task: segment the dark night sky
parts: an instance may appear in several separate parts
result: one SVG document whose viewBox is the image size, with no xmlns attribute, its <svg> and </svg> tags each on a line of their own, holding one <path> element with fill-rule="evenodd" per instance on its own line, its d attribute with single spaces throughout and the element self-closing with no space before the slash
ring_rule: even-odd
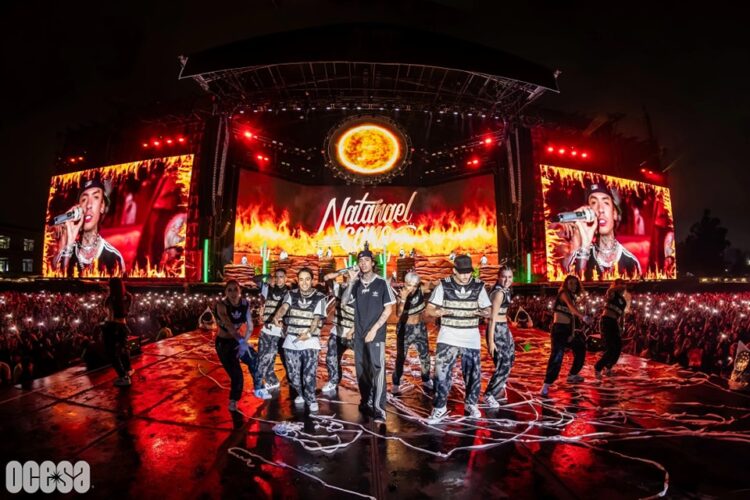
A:
<svg viewBox="0 0 750 500">
<path fill-rule="evenodd" d="M 562 94 L 543 97 L 543 106 L 596 114 L 621 112 L 627 115 L 619 128 L 624 133 L 645 136 L 642 107 L 650 112 L 658 140 L 667 149 L 679 241 L 707 207 L 729 228 L 729 238 L 736 247 L 750 250 L 750 232 L 745 218 L 750 211 L 750 169 L 746 167 L 750 134 L 750 99 L 747 93 L 748 36 L 745 22 L 749 13 L 714 2 L 692 9 L 684 2 L 650 2 L 658 5 L 623 4 L 619 9 L 606 11 L 595 5 L 560 6 L 561 2 L 534 2 L 534 8 L 496 1 L 381 2 L 365 1 L 306 2 L 277 0 L 245 2 L 239 6 L 224 6 L 219 2 L 188 2 L 118 3 L 115 8 L 69 2 L 3 2 L 0 27 L 4 88 L 0 135 L 2 158 L 0 165 L 0 223 L 41 229 L 53 162 L 63 131 L 78 124 L 107 120 L 120 109 L 198 92 L 192 81 L 177 81 L 179 55 L 266 33 L 339 22 L 376 21 L 413 25 L 486 44 L 562 71 L 559 81 Z"/>
</svg>

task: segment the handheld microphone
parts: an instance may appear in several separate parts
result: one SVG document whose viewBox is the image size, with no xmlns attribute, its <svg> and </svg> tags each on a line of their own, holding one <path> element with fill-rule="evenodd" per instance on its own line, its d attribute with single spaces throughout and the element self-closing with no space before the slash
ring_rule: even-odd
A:
<svg viewBox="0 0 750 500">
<path fill-rule="evenodd" d="M 559 213 L 553 218 L 555 222 L 563 223 L 568 222 L 584 221 L 589 223 L 594 222 L 596 218 L 595 214 L 593 210 L 589 208 L 584 208 L 584 209 L 576 211 L 563 212 Z"/>
<path fill-rule="evenodd" d="M 77 221 L 81 219 L 83 212 L 81 208 L 77 206 L 64 214 L 58 215 L 53 218 L 52 225 L 59 225 L 64 223 L 70 220 Z"/>
<path fill-rule="evenodd" d="M 337 271 L 338 276 L 339 275 L 343 275 L 347 274 L 350 270 L 358 270 L 356 265 L 351 267 L 345 268 L 341 270 Z"/>
</svg>

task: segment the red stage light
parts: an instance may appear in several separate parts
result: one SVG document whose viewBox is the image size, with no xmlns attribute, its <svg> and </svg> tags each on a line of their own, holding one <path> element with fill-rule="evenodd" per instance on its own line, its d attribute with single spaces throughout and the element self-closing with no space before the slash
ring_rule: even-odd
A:
<svg viewBox="0 0 750 500">
<path fill-rule="evenodd" d="M 76 159 L 72 157 L 69 160 L 69 162 L 74 163 L 76 162 Z"/>
<path fill-rule="evenodd" d="M 182 137 L 179 137 L 177 140 L 179 141 L 177 142 L 184 143 L 185 141 L 186 140 Z"/>
<path fill-rule="evenodd" d="M 578 152 L 577 154 L 577 151 L 573 150 L 572 152 L 571 150 L 571 155 L 573 156 L 577 156 Z"/>
<path fill-rule="evenodd" d="M 147 143 L 143 143 L 143 147 L 146 148 L 150 145 Z"/>
<path fill-rule="evenodd" d="M 641 172 L 644 173 L 646 172 L 645 168 L 641 168 Z"/>
<path fill-rule="evenodd" d="M 173 143 L 172 139 L 166 139 L 166 143 L 168 144 L 172 144 Z"/>
<path fill-rule="evenodd" d="M 253 136 L 253 134 L 251 132 L 247 131 L 245 131 L 244 134 L 245 137 L 248 138 L 252 138 Z"/>
<path fill-rule="evenodd" d="M 257 159 L 259 160 L 263 160 L 263 156 L 261 155 L 257 155 Z"/>
<path fill-rule="evenodd" d="M 486 138 L 484 141 L 485 144 L 488 145 L 492 143 L 492 139 L 490 138 Z"/>
<path fill-rule="evenodd" d="M 560 148 L 558 151 L 559 154 L 565 154 L 566 150 L 564 148 Z"/>
<path fill-rule="evenodd" d="M 547 149 L 547 151 L 551 153 L 554 152 L 554 148 L 553 146 L 549 146 Z"/>
<path fill-rule="evenodd" d="M 83 161 L 84 157 L 80 156 L 78 158 L 79 161 Z"/>
<path fill-rule="evenodd" d="M 583 158 L 587 158 L 588 157 L 588 153 L 585 153 L 585 152 L 581 154 L 582 159 Z"/>
<path fill-rule="evenodd" d="M 154 146 L 160 146 L 160 141 L 156 140 L 154 140 L 153 143 Z"/>
</svg>

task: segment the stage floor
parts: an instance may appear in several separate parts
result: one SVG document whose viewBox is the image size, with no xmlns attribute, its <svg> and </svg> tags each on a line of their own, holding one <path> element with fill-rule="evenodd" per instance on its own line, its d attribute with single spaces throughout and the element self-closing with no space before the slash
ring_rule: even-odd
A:
<svg viewBox="0 0 750 500">
<path fill-rule="evenodd" d="M 533 330 L 516 330 L 517 355 L 509 386 L 509 403 L 498 410 L 481 409 L 485 419 L 474 420 L 463 417 L 461 376 L 457 375 L 449 404 L 450 420 L 430 428 L 418 419 L 430 412 L 430 399 L 420 388 L 416 352 L 410 351 L 401 396 L 389 399 L 387 425 L 378 426 L 358 414 L 351 353 L 344 355 L 345 378 L 336 395 L 319 394 L 320 412 L 315 418 L 294 407 L 285 381 L 272 400 L 263 402 L 251 396 L 252 382 L 247 374 L 241 415 L 227 412 L 228 378 L 218 363 L 210 333 L 194 332 L 145 346 L 143 354 L 134 359 L 133 387 L 122 390 L 111 385 L 115 374 L 108 368 L 87 372 L 80 366 L 37 381 L 29 392 L 12 388 L 0 393 L 3 464 L 11 460 L 86 460 L 91 466 L 91 494 L 96 497 L 183 498 L 239 497 L 244 498 L 502 498 L 643 498 L 666 492 L 672 498 L 707 496 L 746 498 L 750 495 L 750 395 L 728 392 L 718 380 L 629 356 L 623 356 L 614 376 L 596 384 L 592 366 L 597 355 L 588 353 L 583 384 L 566 385 L 563 375 L 546 401 L 537 396 L 549 351 L 548 334 Z M 318 388 L 327 381 L 323 350 L 319 361 Z M 490 360 L 484 356 L 483 387 L 490 375 Z M 389 350 L 388 386 L 395 349 Z M 275 427 L 279 421 L 300 424 Z M 571 362 L 567 354 L 562 374 Z"/>
</svg>

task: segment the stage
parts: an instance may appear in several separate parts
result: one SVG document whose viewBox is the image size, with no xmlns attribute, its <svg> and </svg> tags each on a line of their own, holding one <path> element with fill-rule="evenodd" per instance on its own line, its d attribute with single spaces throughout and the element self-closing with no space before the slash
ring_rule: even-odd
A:
<svg viewBox="0 0 750 500">
<path fill-rule="evenodd" d="M 509 403 L 497 411 L 481 407 L 483 420 L 463 418 L 462 381 L 456 376 L 449 403 L 450 419 L 430 428 L 419 420 L 430 411 L 430 400 L 420 387 L 416 351 L 409 351 L 402 395 L 389 399 L 387 424 L 380 427 L 358 414 L 351 351 L 344 356 L 345 377 L 336 395 L 319 394 L 320 413 L 312 418 L 291 402 L 286 381 L 269 402 L 253 398 L 251 378 L 245 375 L 245 396 L 240 405 L 243 415 L 227 412 L 228 378 L 218 362 L 210 333 L 196 331 L 144 346 L 143 354 L 134 359 L 133 387 L 122 390 L 111 385 L 115 375 L 109 367 L 90 372 L 79 366 L 34 382 L 32 390 L 7 389 L 0 394 L 3 461 L 84 460 L 91 464 L 91 493 L 96 497 L 178 498 L 308 498 L 312 497 L 439 498 L 643 498 L 665 493 L 676 498 L 703 496 L 747 498 L 750 488 L 746 457 L 750 451 L 750 395 L 727 391 L 719 380 L 630 356 L 623 356 L 613 376 L 597 384 L 592 367 L 596 354 L 588 353 L 582 384 L 568 385 L 562 376 L 545 401 L 538 396 L 549 347 L 547 333 L 516 329 L 516 364 L 509 383 Z M 318 374 L 319 389 L 327 378 L 322 350 Z M 484 356 L 483 387 L 490 376 L 489 359 Z M 395 355 L 395 347 L 389 351 L 388 384 Z M 561 373 L 566 374 L 570 361 L 567 356 Z M 301 424 L 276 426 L 278 422 L 297 422 Z"/>
</svg>

